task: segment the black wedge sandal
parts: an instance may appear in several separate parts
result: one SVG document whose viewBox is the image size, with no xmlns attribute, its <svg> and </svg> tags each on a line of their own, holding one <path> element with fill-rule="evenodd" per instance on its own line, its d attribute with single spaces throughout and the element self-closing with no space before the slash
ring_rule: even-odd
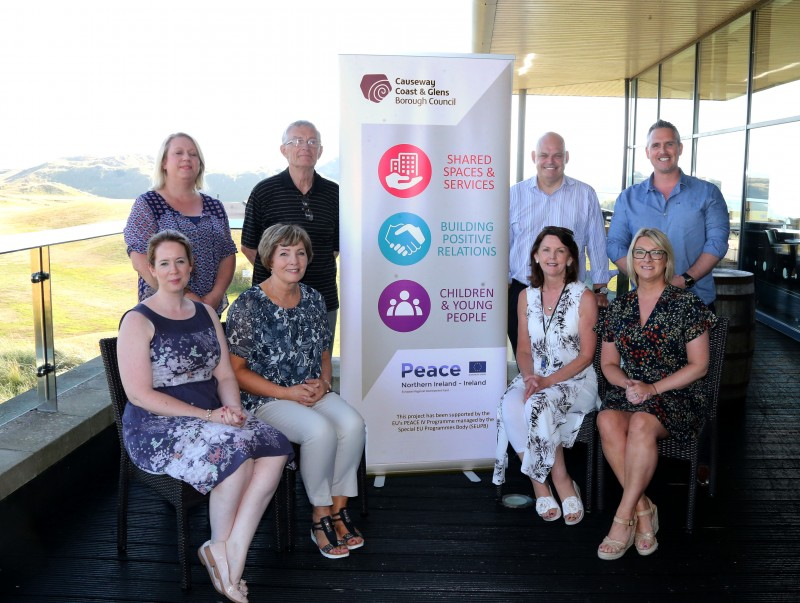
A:
<svg viewBox="0 0 800 603">
<path fill-rule="evenodd" d="M 342 508 L 339 512 L 331 515 L 333 522 L 342 522 L 347 530 L 347 533 L 341 537 L 348 549 L 349 550 L 354 550 L 363 547 L 365 542 L 363 536 L 353 523 L 349 515 L 347 508 Z M 355 545 L 350 545 L 347 541 L 354 538 L 362 538 L 362 542 Z"/>
<path fill-rule="evenodd" d="M 340 554 L 333 554 L 329 552 L 340 546 L 346 546 L 346 542 L 338 538 L 330 516 L 326 516 L 321 518 L 319 523 L 312 523 L 311 532 L 311 539 L 318 547 L 321 554 L 325 557 L 331 559 L 339 559 L 349 557 L 349 550 Z M 322 531 L 329 542 L 327 545 L 320 547 L 317 542 L 315 531 Z"/>
</svg>

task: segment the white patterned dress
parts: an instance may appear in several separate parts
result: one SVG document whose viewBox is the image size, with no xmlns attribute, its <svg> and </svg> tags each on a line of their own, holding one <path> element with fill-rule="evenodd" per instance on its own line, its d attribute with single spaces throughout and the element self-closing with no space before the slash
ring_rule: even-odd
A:
<svg viewBox="0 0 800 603">
<path fill-rule="evenodd" d="M 498 435 L 493 484 L 504 483 L 509 441 L 518 453 L 523 452 L 522 472 L 539 482 L 544 482 L 549 474 L 555 459 L 555 451 L 558 445 L 568 448 L 572 446 L 586 414 L 600 407 L 595 369 L 590 365 L 575 376 L 536 393 L 524 400 L 525 385 L 522 375 L 518 375 L 511 383 L 501 399 L 497 415 Z M 527 320 L 535 375 L 548 376 L 574 360 L 580 352 L 579 311 L 581 297 L 586 287 L 582 282 L 568 284 L 551 318 L 543 313 L 540 290 L 529 287 L 525 290 L 527 299 Z M 522 434 L 521 438 L 512 434 Z"/>
</svg>

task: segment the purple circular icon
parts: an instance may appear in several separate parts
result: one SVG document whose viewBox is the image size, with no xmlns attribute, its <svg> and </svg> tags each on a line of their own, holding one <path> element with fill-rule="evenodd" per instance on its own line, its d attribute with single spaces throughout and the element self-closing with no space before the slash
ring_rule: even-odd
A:
<svg viewBox="0 0 800 603">
<path fill-rule="evenodd" d="M 380 295 L 378 302 L 378 311 L 382 321 L 391 329 L 398 332 L 409 332 L 417 329 L 424 324 L 430 313 L 430 299 L 425 289 L 416 282 L 408 280 L 399 280 L 387 286 Z"/>
</svg>

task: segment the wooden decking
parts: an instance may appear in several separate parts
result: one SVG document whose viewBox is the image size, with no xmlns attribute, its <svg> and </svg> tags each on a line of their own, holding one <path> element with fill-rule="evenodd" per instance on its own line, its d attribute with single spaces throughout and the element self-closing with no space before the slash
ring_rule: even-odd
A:
<svg viewBox="0 0 800 603">
<path fill-rule="evenodd" d="M 797 601 L 800 594 L 800 344 L 759 325 L 752 377 L 745 406 L 722 408 L 721 463 L 718 497 L 711 499 L 701 490 L 695 533 L 685 535 L 686 466 L 666 463 L 659 467 L 650 492 L 661 513 L 660 549 L 651 557 L 640 557 L 632 550 L 618 562 L 598 560 L 595 549 L 608 529 L 618 493 L 616 485 L 608 481 L 606 510 L 591 513 L 576 527 L 541 522 L 532 509 L 507 509 L 497 504 L 488 472 L 480 472 L 481 483 L 472 483 L 461 473 L 389 476 L 383 488 L 369 487 L 370 516 L 360 521 L 368 544 L 343 561 L 322 559 L 310 542 L 305 524 L 299 524 L 294 553 L 276 553 L 269 520 L 263 522 L 254 542 L 246 574 L 253 601 L 336 602 L 513 601 Z M 109 430 L 0 504 L 0 600 L 7 602 L 148 601 L 171 602 L 208 602 L 221 600 L 198 561 L 193 566 L 194 589 L 184 593 L 179 586 L 173 512 L 138 484 L 132 492 L 128 556 L 121 560 L 115 547 L 116 495 L 116 434 Z M 192 541 L 196 547 L 208 537 L 206 511 L 192 514 Z M 579 484 L 583 483 L 584 450 L 578 445 L 568 456 L 569 467 Z M 530 486 L 513 465 L 505 491 L 530 494 Z M 299 488 L 298 507 L 304 520 L 307 502 Z"/>
</svg>

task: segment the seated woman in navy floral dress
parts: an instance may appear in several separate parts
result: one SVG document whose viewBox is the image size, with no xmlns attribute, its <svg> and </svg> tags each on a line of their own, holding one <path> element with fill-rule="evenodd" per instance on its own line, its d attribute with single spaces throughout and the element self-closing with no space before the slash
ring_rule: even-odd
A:
<svg viewBox="0 0 800 603">
<path fill-rule="evenodd" d="M 602 337 L 601 368 L 610 386 L 597 419 L 604 453 L 624 491 L 608 534 L 598 549 L 598 557 L 607 560 L 619 559 L 633 543 L 639 555 L 650 555 L 657 549 L 658 509 L 645 494 L 658 460 L 657 441 L 669 436 L 683 442 L 697 435 L 703 424 L 705 403 L 701 379 L 707 372 L 709 361 L 709 331 L 716 322 L 716 318 L 696 295 L 670 284 L 674 273 L 674 252 L 665 234 L 659 230 L 644 228 L 636 232 L 627 255 L 627 265 L 632 268 L 630 279 L 637 289 L 612 301 L 603 324 L 597 326 Z"/>
<path fill-rule="evenodd" d="M 299 226 L 276 224 L 264 231 L 257 252 L 271 275 L 265 281 L 242 293 L 230 307 L 226 325 L 232 365 L 242 391 L 242 403 L 260 419 L 278 428 L 293 442 L 300 444 L 300 471 L 313 510 L 311 537 L 323 556 L 333 559 L 349 556 L 349 551 L 363 546 L 365 540 L 352 522 L 346 508 L 348 498 L 358 494 L 357 473 L 365 442 L 365 424 L 359 413 L 331 389 L 332 367 L 330 349 L 331 335 L 324 302 L 320 293 L 300 282 L 312 257 L 311 243 L 306 231 Z"/>
<path fill-rule="evenodd" d="M 248 550 L 259 522 L 276 489 L 285 463 L 293 454 L 290 442 L 278 431 L 242 410 L 237 382 L 229 361 L 223 330 L 212 307 L 187 299 L 184 293 L 194 263 L 189 240 L 178 231 L 167 230 L 154 235 L 147 246 L 150 271 L 159 285 L 155 293 L 130 311 L 122 318 L 118 340 L 120 377 L 129 400 L 123 415 L 123 441 L 132 461 L 145 472 L 169 475 L 186 482 L 202 493 L 210 492 L 209 511 L 211 537 L 197 552 L 216 590 L 234 602 L 247 603 L 247 590 L 242 576 Z"/>
</svg>

